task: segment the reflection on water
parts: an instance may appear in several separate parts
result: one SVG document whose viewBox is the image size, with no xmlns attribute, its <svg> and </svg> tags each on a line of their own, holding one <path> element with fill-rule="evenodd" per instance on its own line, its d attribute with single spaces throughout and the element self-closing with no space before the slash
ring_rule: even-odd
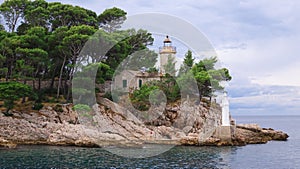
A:
<svg viewBox="0 0 300 169">
<path fill-rule="evenodd" d="M 145 158 L 159 155 L 169 150 L 175 146 L 166 144 L 162 145 L 163 144 L 144 144 L 146 145 L 142 145 L 139 149 L 139 147 L 132 147 L 128 148 L 124 147 L 106 147 L 103 149 L 119 156 L 121 156 L 127 158 Z"/>
<path fill-rule="evenodd" d="M 172 148 L 171 150 L 157 156 L 146 158 L 132 159 L 134 158 L 125 158 L 111 153 L 103 149 L 99 148 L 62 147 L 51 146 L 21 146 L 16 149 L 0 149 L 0 162 L 1 168 L 230 168 L 229 163 L 230 155 L 235 153 L 236 148 L 232 147 L 190 147 L 180 146 Z M 134 148 L 130 151 L 133 152 Z"/>
</svg>

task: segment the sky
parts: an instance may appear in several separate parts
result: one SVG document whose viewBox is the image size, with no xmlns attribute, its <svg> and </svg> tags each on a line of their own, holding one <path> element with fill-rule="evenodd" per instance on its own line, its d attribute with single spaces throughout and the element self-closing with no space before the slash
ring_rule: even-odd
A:
<svg viewBox="0 0 300 169">
<path fill-rule="evenodd" d="M 54 0 L 65 3 L 81 6 L 92 10 L 99 14 L 107 8 L 116 7 L 120 8 L 126 11 L 129 16 L 137 14 L 150 13 L 162 13 L 178 17 L 188 22 L 193 25 L 206 36 L 213 46 L 222 65 L 229 69 L 233 78 L 226 88 L 230 102 L 230 110 L 232 115 L 300 115 L 300 59 L 299 55 L 300 31 L 300 1 L 294 0 L 195 0 L 174 0 L 170 1 L 146 0 Z M 49 2 L 53 2 L 53 0 L 48 0 Z"/>
</svg>

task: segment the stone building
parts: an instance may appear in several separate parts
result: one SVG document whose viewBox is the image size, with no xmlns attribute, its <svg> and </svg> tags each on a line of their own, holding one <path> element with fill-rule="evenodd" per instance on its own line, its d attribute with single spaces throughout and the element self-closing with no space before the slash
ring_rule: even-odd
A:
<svg viewBox="0 0 300 169">
<path fill-rule="evenodd" d="M 130 92 L 141 87 L 143 84 L 149 81 L 155 80 L 159 80 L 165 76 L 166 72 L 164 68 L 164 67 L 168 62 L 168 58 L 172 56 L 175 60 L 176 52 L 176 47 L 172 46 L 172 42 L 169 37 L 170 36 L 166 36 L 165 40 L 163 42 L 163 46 L 159 48 L 159 67 L 158 72 L 149 72 L 148 73 L 147 68 L 141 67 L 140 71 L 130 70 L 123 70 L 122 72 L 115 76 L 113 83 L 113 89 L 120 89 L 123 91 Z"/>
</svg>

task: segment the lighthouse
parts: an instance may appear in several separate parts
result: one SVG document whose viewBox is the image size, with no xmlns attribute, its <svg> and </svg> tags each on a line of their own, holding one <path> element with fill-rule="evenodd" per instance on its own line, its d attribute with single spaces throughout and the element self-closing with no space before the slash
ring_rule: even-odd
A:
<svg viewBox="0 0 300 169">
<path fill-rule="evenodd" d="M 222 103 L 221 101 L 222 110 L 222 126 L 230 126 L 230 122 L 229 107 L 229 103 L 228 98 L 226 93 L 225 91 L 222 97 Z"/>
<path fill-rule="evenodd" d="M 172 46 L 172 42 L 169 37 L 168 34 L 163 42 L 163 46 L 159 48 L 160 62 L 160 72 L 163 74 L 169 73 L 165 71 L 164 64 L 165 66 L 168 62 L 168 58 L 173 58 L 175 60 L 176 55 L 177 51 L 176 53 L 176 47 Z"/>
<path fill-rule="evenodd" d="M 233 131 L 234 133 L 234 128 L 235 127 L 231 126 L 230 120 L 229 103 L 228 99 L 227 94 L 225 91 L 221 97 L 221 102 L 220 104 L 222 108 L 221 109 L 221 124 L 216 129 L 216 137 L 219 138 L 224 141 L 229 141 L 230 143 L 232 136 Z"/>
</svg>

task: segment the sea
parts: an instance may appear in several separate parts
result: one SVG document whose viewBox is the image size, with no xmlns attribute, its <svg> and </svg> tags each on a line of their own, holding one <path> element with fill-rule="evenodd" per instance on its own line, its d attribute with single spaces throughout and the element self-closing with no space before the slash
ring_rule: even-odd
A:
<svg viewBox="0 0 300 169">
<path fill-rule="evenodd" d="M 182 169 L 194 169 L 203 168 L 212 169 L 216 168 L 251 169 L 285 169 L 300 168 L 300 116 L 234 116 L 237 123 L 257 123 L 262 127 L 273 128 L 277 130 L 281 130 L 288 133 L 289 137 L 288 141 L 271 141 L 266 144 L 261 144 L 242 146 L 226 146 L 222 147 L 206 146 L 202 147 L 190 146 L 177 146 L 159 155 L 147 158 L 125 158 L 109 152 L 102 148 L 92 148 L 65 146 L 19 146 L 14 149 L 10 149 L 0 148 L 0 169 L 7 169 L 23 168 L 32 169 L 39 168 L 43 169 L 47 168 L 51 169 L 68 168 L 92 168 L 115 169 L 119 168 L 142 169 Z"/>
</svg>

